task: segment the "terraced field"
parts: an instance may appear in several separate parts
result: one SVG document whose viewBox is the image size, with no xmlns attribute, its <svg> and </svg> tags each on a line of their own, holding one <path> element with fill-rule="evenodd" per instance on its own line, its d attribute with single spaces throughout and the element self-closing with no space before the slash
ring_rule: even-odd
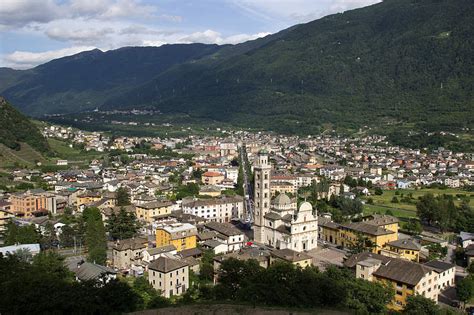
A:
<svg viewBox="0 0 474 315">
<path fill-rule="evenodd" d="M 21 143 L 21 149 L 17 151 L 9 148 L 2 144 L 0 144 L 0 167 L 11 167 L 17 164 L 22 166 L 31 167 L 35 166 L 37 162 L 46 163 L 47 161 L 43 156 L 29 145 L 25 143 Z"/>
</svg>

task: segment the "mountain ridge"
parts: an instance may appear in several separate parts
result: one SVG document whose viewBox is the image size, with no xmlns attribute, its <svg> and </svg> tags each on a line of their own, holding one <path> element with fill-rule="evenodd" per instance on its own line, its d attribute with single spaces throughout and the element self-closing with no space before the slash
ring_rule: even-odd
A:
<svg viewBox="0 0 474 315">
<path fill-rule="evenodd" d="M 167 63 L 130 84 L 131 74 L 124 75 L 129 84 L 122 83 L 111 75 L 110 87 L 102 91 L 90 86 L 81 91 L 74 90 L 68 79 L 69 91 L 53 89 L 50 95 L 44 95 L 44 89 L 30 77 L 30 84 L 21 83 L 10 87 L 3 92 L 37 114 L 60 109 L 65 106 L 50 106 L 51 102 L 71 104 L 78 100 L 92 99 L 96 103 L 82 108 L 99 107 L 103 109 L 153 107 L 165 113 L 181 113 L 223 121 L 243 126 L 258 126 L 279 131 L 295 131 L 318 132 L 325 123 L 352 129 L 369 124 L 387 125 L 401 123 L 411 124 L 420 130 L 473 128 L 474 123 L 474 21 L 474 2 L 466 0 L 443 1 L 437 0 L 386 0 L 378 4 L 329 16 L 304 24 L 297 25 L 272 35 L 237 45 L 214 46 L 204 45 L 184 58 Z M 139 49 L 130 48 L 129 53 L 143 54 Z M 178 47 L 188 52 L 188 45 Z M 137 63 L 134 67 L 143 67 L 143 63 Z M 48 107 L 38 109 L 40 105 Z"/>
</svg>

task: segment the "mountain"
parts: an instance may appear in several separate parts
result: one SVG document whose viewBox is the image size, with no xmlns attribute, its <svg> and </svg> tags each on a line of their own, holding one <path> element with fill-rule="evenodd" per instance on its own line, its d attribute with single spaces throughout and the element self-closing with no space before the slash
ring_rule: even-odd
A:
<svg viewBox="0 0 474 315">
<path fill-rule="evenodd" d="M 127 48 L 106 52 L 94 51 L 56 60 L 33 69 L 23 75 L 15 73 L 16 79 L 10 79 L 3 93 L 19 104 L 26 104 L 20 108 L 34 114 L 78 111 L 97 106 L 107 109 L 120 108 L 155 107 L 166 113 L 184 113 L 197 117 L 209 118 L 245 126 L 255 126 L 288 132 L 317 132 L 327 124 L 348 129 L 354 129 L 363 125 L 396 126 L 401 122 L 410 128 L 432 130 L 457 130 L 474 125 L 474 2 L 470 0 L 385 0 L 379 4 L 330 16 L 308 23 L 295 26 L 274 35 L 237 45 L 171 45 L 155 48 Z M 0 78 L 5 77 L 0 68 Z M 176 52 L 170 56 L 169 50 Z"/>
<path fill-rule="evenodd" d="M 50 151 L 49 145 L 36 126 L 31 121 L 12 106 L 2 97 L 0 95 L 0 144 L 2 144 L 10 149 L 19 150 L 21 146 L 25 143 L 36 150 L 42 153 L 46 153 Z"/>
</svg>

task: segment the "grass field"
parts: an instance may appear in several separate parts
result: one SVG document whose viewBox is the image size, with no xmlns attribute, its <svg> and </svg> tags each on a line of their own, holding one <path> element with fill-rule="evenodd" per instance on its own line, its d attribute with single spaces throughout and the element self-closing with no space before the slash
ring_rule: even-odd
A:
<svg viewBox="0 0 474 315">
<path fill-rule="evenodd" d="M 28 167 L 34 167 L 37 162 L 45 163 L 46 159 L 38 152 L 26 143 L 21 143 L 20 150 L 16 151 L 9 148 L 2 144 L 0 144 L 0 167 L 4 168 L 13 167 L 15 164 Z"/>
<path fill-rule="evenodd" d="M 394 214 L 392 215 L 402 218 L 408 218 L 417 217 L 416 212 L 416 203 L 420 197 L 431 192 L 434 196 L 446 194 L 455 196 L 459 194 L 469 196 L 471 207 L 474 203 L 474 192 L 468 192 L 456 189 L 440 189 L 424 188 L 426 189 L 410 190 L 399 190 L 397 196 L 396 191 L 384 191 L 383 195 L 378 196 L 376 195 L 369 196 L 375 201 L 373 205 L 364 204 L 364 214 L 368 214 L 379 213 L 384 214 L 389 210 Z M 400 201 L 402 195 L 407 196 L 411 193 L 413 197 L 410 203 Z M 400 203 L 392 203 L 391 201 L 393 197 L 397 197 Z M 458 204 L 462 201 L 458 198 L 455 198 L 455 203 Z"/>
<path fill-rule="evenodd" d="M 48 138 L 48 142 L 53 151 L 55 151 L 59 159 L 67 159 L 70 163 L 74 164 L 87 163 L 91 160 L 96 159 L 102 157 L 102 153 L 94 151 L 85 152 L 69 146 L 69 143 L 60 140 Z"/>
</svg>

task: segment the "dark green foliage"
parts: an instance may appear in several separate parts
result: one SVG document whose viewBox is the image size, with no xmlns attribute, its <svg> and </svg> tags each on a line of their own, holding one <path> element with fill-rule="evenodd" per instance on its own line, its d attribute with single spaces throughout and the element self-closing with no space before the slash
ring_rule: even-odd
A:
<svg viewBox="0 0 474 315">
<path fill-rule="evenodd" d="M 39 232 L 35 229 L 34 225 L 19 226 L 12 222 L 7 223 L 4 238 L 5 245 L 24 244 L 40 243 L 41 236 Z"/>
<path fill-rule="evenodd" d="M 103 105 L 108 108 L 145 106 L 158 108 L 165 113 L 186 113 L 190 116 L 254 127 L 267 128 L 286 133 L 316 133 L 321 131 L 323 124 L 329 123 L 345 129 L 353 129 L 364 124 L 377 124 L 384 127 L 403 122 L 414 124 L 417 129 L 436 130 L 458 129 L 473 126 L 474 47 L 472 37 L 474 6 L 471 0 L 442 1 L 436 0 L 386 0 L 379 4 L 330 16 L 305 24 L 299 25 L 261 39 L 233 46 L 197 45 L 167 45 L 156 48 L 126 48 L 103 53 L 97 50 L 59 59 L 20 74 L 9 69 L 0 72 L 7 79 L 3 91 L 24 109 L 37 114 L 65 111 L 72 112 Z"/>
<path fill-rule="evenodd" d="M 106 249 L 107 249 L 105 229 L 99 209 L 95 208 L 86 208 L 84 211 L 83 216 L 85 224 L 85 239 L 88 250 L 88 261 L 98 264 L 105 265 L 106 261 Z"/>
<path fill-rule="evenodd" d="M 114 211 L 110 216 L 107 222 L 107 230 L 109 234 L 114 240 L 120 239 L 127 239 L 136 236 L 140 227 L 138 220 L 133 212 L 129 213 L 122 207 L 119 212 L 117 216 Z"/>
<path fill-rule="evenodd" d="M 437 244 L 431 244 L 426 246 L 426 247 L 429 251 L 429 255 L 428 260 L 443 260 L 446 256 L 448 252 L 448 251 L 447 247 L 444 247 L 439 244 L 435 243 Z"/>
<path fill-rule="evenodd" d="M 402 314 L 417 315 L 434 315 L 438 313 L 440 309 L 436 303 L 430 299 L 424 297 L 420 295 L 414 295 L 407 297 L 407 304 Z"/>
<path fill-rule="evenodd" d="M 457 295 L 460 301 L 465 302 L 466 302 L 473 297 L 474 297 L 474 277 L 473 275 L 469 275 L 463 279 L 456 285 L 456 289 Z"/>
<path fill-rule="evenodd" d="M 199 185 L 195 183 L 189 183 L 184 186 L 183 185 L 178 187 L 177 189 L 177 193 L 176 198 L 178 199 L 182 199 L 186 197 L 197 196 L 199 193 Z"/>
<path fill-rule="evenodd" d="M 463 231 L 474 232 L 474 210 L 470 208 L 469 204 L 464 201 L 461 202 L 460 206 L 456 207 L 452 195 L 442 195 L 434 197 L 432 194 L 425 194 L 419 198 L 419 200 L 416 205 L 418 215 L 420 219 L 431 225 L 437 226 L 443 230 Z"/>
<path fill-rule="evenodd" d="M 342 215 L 345 216 L 350 216 L 362 213 L 362 203 L 357 199 L 351 200 L 353 199 L 342 197 L 344 196 L 338 196 L 332 195 L 330 199 L 330 205 L 335 208 L 340 210 Z"/>
<path fill-rule="evenodd" d="M 383 194 L 383 190 L 379 187 L 376 187 L 374 191 L 375 193 L 375 195 L 381 195 Z"/>
<path fill-rule="evenodd" d="M 4 98 L 0 96 L 0 142 L 10 148 L 13 149 L 19 150 L 21 142 L 27 143 L 34 148 L 42 153 L 46 153 L 50 151 L 49 145 L 38 129 L 23 115 L 9 104 Z"/>
<path fill-rule="evenodd" d="M 74 239 L 77 235 L 77 231 L 70 225 L 64 225 L 61 229 L 61 233 L 59 237 L 60 246 L 63 247 L 70 247 L 74 246 Z"/>
<path fill-rule="evenodd" d="M 56 233 L 54 226 L 51 222 L 47 222 L 45 225 L 44 230 L 42 233 L 40 242 L 43 249 L 57 248 L 59 242 Z"/>
<path fill-rule="evenodd" d="M 221 265 L 218 274 L 218 283 L 215 288 L 215 299 L 238 301 L 259 305 L 312 308 L 319 307 L 337 307 L 348 308 L 367 313 L 383 313 L 386 309 L 386 305 L 394 295 L 392 290 L 381 285 L 354 278 L 350 271 L 331 267 L 325 272 L 319 272 L 317 268 L 309 267 L 302 269 L 286 263 L 276 263 L 265 269 L 259 266 L 255 260 L 241 261 L 233 259 L 227 259 Z M 212 294 L 206 293 L 212 299 Z"/>
<path fill-rule="evenodd" d="M 407 231 L 413 234 L 420 234 L 423 230 L 421 223 L 420 224 L 419 220 L 412 218 L 410 218 L 404 227 Z"/>
<path fill-rule="evenodd" d="M 142 304 L 141 297 L 132 290 L 126 283 L 114 280 L 102 286 L 99 282 L 75 282 L 72 275 L 64 265 L 62 257 L 54 253 L 43 253 L 35 256 L 31 264 L 20 260 L 14 255 L 0 258 L 0 313 L 5 314 L 113 314 L 135 311 Z"/>
<path fill-rule="evenodd" d="M 126 206 L 131 204 L 130 197 L 130 196 L 126 188 L 120 187 L 119 189 L 118 187 L 116 194 L 117 202 L 117 206 Z"/>
</svg>

